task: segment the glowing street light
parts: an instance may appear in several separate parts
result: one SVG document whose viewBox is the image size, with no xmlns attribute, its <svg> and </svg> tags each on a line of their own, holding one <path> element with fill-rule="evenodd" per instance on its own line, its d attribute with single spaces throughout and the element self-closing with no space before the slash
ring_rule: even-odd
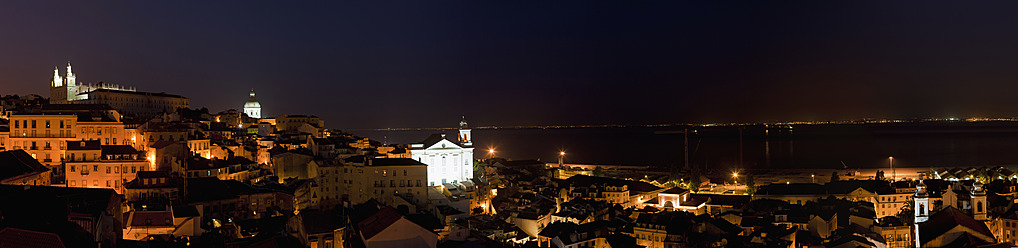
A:
<svg viewBox="0 0 1018 248">
<path fill-rule="evenodd" d="M 495 149 L 491 148 L 490 147 L 488 151 L 489 155 L 489 158 L 493 158 L 495 154 Z"/>
<path fill-rule="evenodd" d="M 733 176 L 734 181 L 736 185 L 738 184 L 737 179 L 738 181 L 738 172 L 733 172 L 732 176 Z"/>
<path fill-rule="evenodd" d="M 559 167 L 562 167 L 564 164 L 564 159 L 565 153 L 564 151 L 560 151 L 559 154 Z"/>
</svg>

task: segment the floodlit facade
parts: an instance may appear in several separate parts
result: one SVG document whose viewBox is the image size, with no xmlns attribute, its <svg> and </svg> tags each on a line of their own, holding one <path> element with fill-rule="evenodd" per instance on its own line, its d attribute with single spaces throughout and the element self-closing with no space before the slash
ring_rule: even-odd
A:
<svg viewBox="0 0 1018 248">
<path fill-rule="evenodd" d="M 260 103 L 256 99 L 254 90 L 252 89 L 249 95 L 249 100 L 245 104 L 243 109 L 245 114 L 252 118 L 261 118 L 261 108 Z"/>
<path fill-rule="evenodd" d="M 411 144 L 410 147 L 411 158 L 420 162 L 428 165 L 428 186 L 434 186 L 444 184 L 470 180 L 473 176 L 473 149 L 470 130 L 465 120 L 460 122 L 460 126 L 457 143 L 447 139 L 445 134 L 433 134 L 423 141 L 419 143 Z"/>
<path fill-rule="evenodd" d="M 91 84 L 84 84 L 77 82 L 76 75 L 72 71 L 70 63 L 68 63 L 65 76 L 60 75 L 58 68 L 55 68 L 50 88 L 50 103 L 55 104 L 105 104 L 125 114 L 150 115 L 166 112 L 172 112 L 179 108 L 189 108 L 189 99 L 183 96 L 161 93 L 138 92 L 134 88 L 105 83 Z"/>
</svg>

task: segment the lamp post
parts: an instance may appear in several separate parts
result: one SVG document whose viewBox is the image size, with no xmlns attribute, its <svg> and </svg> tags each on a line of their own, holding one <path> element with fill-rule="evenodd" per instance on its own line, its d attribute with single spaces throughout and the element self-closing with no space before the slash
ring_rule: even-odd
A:
<svg viewBox="0 0 1018 248">
<path fill-rule="evenodd" d="M 495 153 L 495 149 L 491 148 L 488 151 L 489 155 L 489 159 L 490 159 L 494 158 Z"/>
<path fill-rule="evenodd" d="M 811 174 L 811 179 L 812 183 L 815 183 L 815 174 Z"/>
<path fill-rule="evenodd" d="M 559 162 L 559 167 L 562 167 L 564 163 L 564 159 L 565 153 L 564 151 L 560 151 L 559 153 L 559 157 L 558 164 Z"/>
<path fill-rule="evenodd" d="M 738 181 L 737 183 L 738 178 L 738 174 L 737 172 L 733 172 L 733 179 L 736 185 L 738 185 Z"/>
</svg>

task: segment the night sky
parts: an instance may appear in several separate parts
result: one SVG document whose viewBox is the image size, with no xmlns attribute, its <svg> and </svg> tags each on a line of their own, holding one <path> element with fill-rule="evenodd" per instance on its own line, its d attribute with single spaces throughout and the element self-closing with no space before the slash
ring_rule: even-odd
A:
<svg viewBox="0 0 1018 248">
<path fill-rule="evenodd" d="M 71 60 L 80 83 L 106 82 L 134 86 L 143 91 L 175 93 L 189 97 L 193 108 L 205 106 L 214 112 L 241 107 L 251 87 L 256 89 L 265 114 L 314 114 L 324 118 L 329 128 L 454 127 L 462 114 L 474 125 L 643 124 L 687 122 L 826 120 L 857 118 L 970 117 L 1018 117 L 1018 1 L 982 2 L 875 1 L 871 2 L 791 1 L 622 1 L 611 3 L 588 1 L 358 1 L 350 3 L 324 3 L 185 1 L 21 1 L 0 3 L 0 94 L 41 94 L 45 97 L 54 65 L 62 69 Z"/>
</svg>

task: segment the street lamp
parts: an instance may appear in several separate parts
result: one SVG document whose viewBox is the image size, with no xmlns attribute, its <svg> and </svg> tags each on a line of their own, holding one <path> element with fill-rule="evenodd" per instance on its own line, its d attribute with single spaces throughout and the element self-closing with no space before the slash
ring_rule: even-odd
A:
<svg viewBox="0 0 1018 248">
<path fill-rule="evenodd" d="M 559 167 L 562 167 L 564 163 L 564 159 L 565 153 L 564 151 L 560 151 L 559 154 Z"/>
<path fill-rule="evenodd" d="M 734 181 L 736 185 L 738 184 L 737 179 L 738 181 L 738 172 L 733 172 L 732 176 L 733 176 Z"/>
<path fill-rule="evenodd" d="M 495 153 L 495 149 L 491 148 L 488 150 L 489 154 L 489 158 L 493 158 Z"/>
<path fill-rule="evenodd" d="M 812 183 L 815 183 L 815 174 L 811 174 L 811 177 Z"/>
</svg>

